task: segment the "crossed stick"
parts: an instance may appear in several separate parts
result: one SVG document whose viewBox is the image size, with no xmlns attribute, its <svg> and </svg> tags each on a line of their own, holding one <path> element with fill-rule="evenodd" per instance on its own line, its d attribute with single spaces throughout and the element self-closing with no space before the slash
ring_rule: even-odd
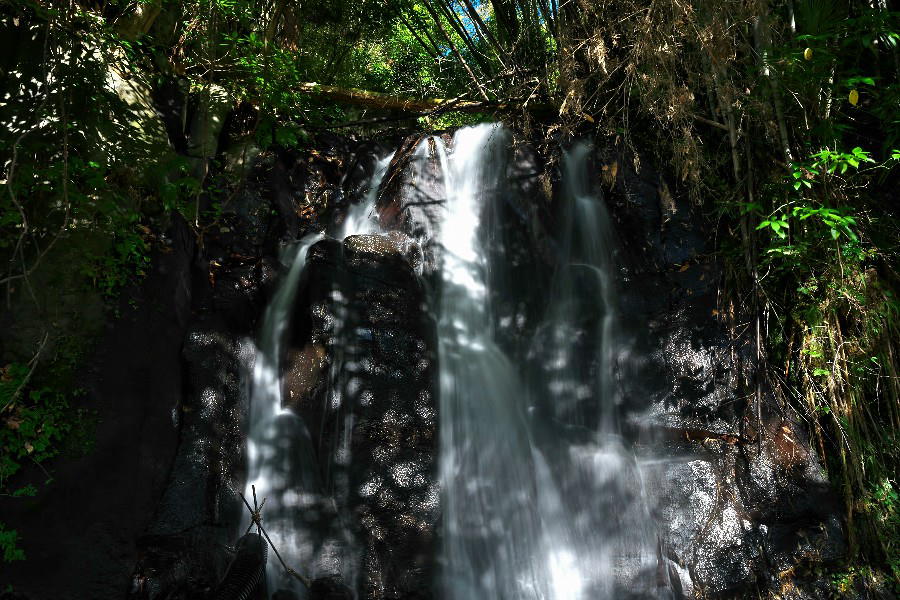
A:
<svg viewBox="0 0 900 600">
<path fill-rule="evenodd" d="M 310 588 L 310 580 L 293 569 L 287 566 L 262 525 L 261 509 L 265 503 L 266 499 L 264 498 L 262 503 L 257 506 L 257 501 L 255 485 L 251 485 L 254 503 L 252 508 L 244 496 L 239 491 L 238 493 L 251 515 L 251 523 L 245 533 L 245 535 L 253 528 L 254 524 L 257 528 L 258 532 L 262 534 L 274 552 L 279 561 L 287 573 L 295 578 L 299 581 L 308 589 Z"/>
</svg>

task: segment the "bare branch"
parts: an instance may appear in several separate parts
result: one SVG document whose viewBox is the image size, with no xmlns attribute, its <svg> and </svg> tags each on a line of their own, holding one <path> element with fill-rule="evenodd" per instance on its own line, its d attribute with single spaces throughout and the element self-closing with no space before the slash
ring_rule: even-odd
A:
<svg viewBox="0 0 900 600">
<path fill-rule="evenodd" d="M 29 370 L 25 377 L 12 395 L 7 403 L 0 410 L 0 414 L 15 407 L 17 401 L 21 394 L 27 386 L 35 371 L 39 362 L 39 359 L 49 338 L 49 333 L 45 332 L 37 350 L 29 362 Z"/>
<path fill-rule="evenodd" d="M 291 567 L 287 566 L 274 544 L 269 537 L 266 531 L 261 524 L 262 519 L 258 511 L 255 512 L 249 504 L 243 494 L 239 493 L 241 499 L 251 514 L 251 518 L 258 528 L 272 549 L 285 571 L 299 581 L 308 589 L 311 583 L 309 578 L 299 573 Z M 255 486 L 252 487 L 255 495 Z M 264 498 L 263 504 L 266 502 Z"/>
</svg>

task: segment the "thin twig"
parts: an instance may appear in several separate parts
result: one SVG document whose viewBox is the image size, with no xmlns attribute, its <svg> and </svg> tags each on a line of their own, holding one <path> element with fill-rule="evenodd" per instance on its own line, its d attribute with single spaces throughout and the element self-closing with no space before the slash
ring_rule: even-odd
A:
<svg viewBox="0 0 900 600">
<path fill-rule="evenodd" d="M 309 589 L 311 584 L 310 580 L 293 569 L 287 566 L 274 544 L 269 537 L 265 529 L 261 524 L 261 518 L 259 514 L 254 512 L 253 508 L 249 504 L 244 496 L 239 492 L 240 497 L 250 513 L 251 517 L 266 540 L 272 549 L 282 566 L 288 574 L 294 577 Z M 266 502 L 264 498 L 263 504 Z"/>
<path fill-rule="evenodd" d="M 29 371 L 10 399 L 4 407 L 0 410 L 0 414 L 15 406 L 16 401 L 29 382 L 37 367 L 39 361 L 38 360 L 49 338 L 49 333 L 45 332 L 44 336 L 36 352 L 29 363 L 30 367 Z"/>
</svg>

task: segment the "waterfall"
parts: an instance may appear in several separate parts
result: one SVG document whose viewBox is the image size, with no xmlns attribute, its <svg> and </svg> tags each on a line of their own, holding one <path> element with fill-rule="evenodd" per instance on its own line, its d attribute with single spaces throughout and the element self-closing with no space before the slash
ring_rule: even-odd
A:
<svg viewBox="0 0 900 600">
<path fill-rule="evenodd" d="M 446 211 L 439 236 L 442 248 L 442 286 L 438 327 L 440 372 L 440 473 L 443 496 L 443 589 L 446 599 L 535 599 L 548 597 L 550 582 L 540 513 L 536 509 L 536 497 L 544 484 L 534 467 L 524 405 L 525 393 L 515 366 L 493 340 L 486 280 L 486 265 L 480 218 L 485 204 L 494 200 L 501 191 L 508 134 L 498 126 L 483 125 L 457 131 L 445 162 Z"/>
<path fill-rule="evenodd" d="M 326 515 L 336 512 L 331 491 L 321 479 L 311 436 L 304 419 L 282 405 L 282 388 L 284 344 L 299 283 L 309 249 L 326 236 L 315 232 L 284 249 L 280 260 L 287 270 L 264 314 L 258 340 L 251 387 L 249 433 L 247 441 L 248 457 L 248 480 L 244 496 L 252 503 L 254 486 L 258 503 L 266 502 L 262 511 L 266 530 L 288 567 L 305 569 L 322 561 L 322 554 L 338 555 L 337 561 L 348 567 L 355 562 L 353 545 L 341 524 L 337 524 L 339 544 L 337 548 L 322 548 L 323 531 L 329 528 Z M 377 159 L 363 200 L 352 206 L 335 236 L 341 240 L 352 235 L 375 233 L 380 230 L 374 215 L 377 193 L 393 154 L 391 153 Z M 268 590 L 290 590 L 304 598 L 305 592 L 296 580 L 286 575 L 280 563 L 271 559 L 267 566 Z M 341 344 L 346 319 L 345 310 L 338 302 L 335 307 L 337 351 L 335 358 L 336 371 L 340 374 L 343 360 Z M 331 385 L 329 402 L 340 402 L 340 385 Z M 344 575 L 351 580 L 354 575 L 345 567 Z M 349 446 L 349 434 L 343 442 Z"/>
<path fill-rule="evenodd" d="M 263 511 L 265 519 L 264 525 L 272 542 L 289 565 L 307 564 L 312 555 L 311 540 L 300 525 L 308 520 L 308 515 L 321 496 L 311 437 L 303 420 L 293 412 L 282 407 L 282 369 L 283 347 L 298 286 L 309 249 L 322 238 L 321 233 L 307 236 L 282 252 L 282 262 L 288 269 L 264 314 L 257 345 L 251 386 L 249 434 L 247 440 L 248 462 L 248 479 L 244 496 L 252 503 L 254 491 L 259 504 L 265 500 Z M 281 566 L 274 561 L 268 561 L 267 574 L 270 590 L 280 587 L 296 587 L 295 582 L 285 580 Z"/>
<path fill-rule="evenodd" d="M 445 175 L 446 208 L 439 236 L 442 252 L 442 281 L 438 327 L 440 366 L 440 474 L 443 493 L 442 593 L 447 600 L 573 600 L 616 599 L 627 593 L 658 598 L 656 536 L 645 500 L 640 465 L 619 433 L 619 397 L 614 379 L 617 347 L 612 234 L 603 201 L 591 193 L 587 171 L 588 147 L 579 146 L 565 156 L 561 265 L 546 296 L 550 304 L 540 330 L 545 334 L 534 351 L 550 371 L 535 391 L 526 386 L 525 367 L 503 352 L 494 338 L 489 300 L 491 291 L 486 249 L 496 239 L 484 217 L 492 203 L 503 201 L 509 135 L 496 124 L 458 130 L 449 149 L 438 148 Z"/>
<path fill-rule="evenodd" d="M 378 223 L 375 209 L 379 189 L 395 152 L 390 152 L 378 158 L 375 163 L 372 175 L 368 183 L 368 188 L 362 201 L 350 207 L 336 237 L 337 239 L 342 240 L 351 235 L 380 233 L 381 229 Z"/>
<path fill-rule="evenodd" d="M 578 144 L 563 156 L 561 258 L 552 282 L 549 306 L 542 326 L 549 342 L 535 350 L 550 371 L 541 401 L 549 421 L 533 422 L 534 431 L 558 487 L 567 524 L 562 527 L 569 550 L 587 568 L 584 577 L 585 598 L 614 599 L 624 596 L 645 598 L 666 597 L 666 576 L 660 581 L 657 537 L 647 500 L 641 463 L 621 430 L 628 409 L 617 380 L 624 343 L 617 316 L 617 296 L 615 287 L 614 232 L 604 203 L 591 186 L 589 174 L 591 146 Z"/>
<path fill-rule="evenodd" d="M 413 152 L 412 182 L 418 181 L 431 157 L 441 169 L 445 197 L 439 223 L 419 223 L 418 242 L 439 245 L 440 273 L 435 299 L 439 364 L 439 470 L 442 510 L 439 597 L 447 600 L 603 600 L 668 597 L 660 572 L 656 533 L 646 499 L 641 464 L 621 426 L 627 403 L 619 392 L 617 363 L 622 346 L 616 306 L 614 236 L 603 201 L 589 183 L 589 146 L 576 146 L 564 155 L 557 267 L 544 295 L 548 306 L 535 330 L 528 360 L 506 352 L 498 342 L 491 298 L 510 296 L 491 272 L 490 249 L 502 240 L 492 215 L 508 195 L 511 136 L 502 126 L 486 124 L 457 130 L 448 146 L 438 137 L 425 138 Z M 286 274 L 264 316 L 253 377 L 247 495 L 255 484 L 258 500 L 265 498 L 265 528 L 288 565 L 315 574 L 324 552 L 345 583 L 358 590 L 366 570 L 351 516 L 344 513 L 354 492 L 349 483 L 354 412 L 346 393 L 356 331 L 339 288 L 332 290 L 333 344 L 326 402 L 335 415 L 331 464 L 322 477 L 307 426 L 294 412 L 282 408 L 281 357 L 297 287 L 309 248 L 323 236 L 306 237 L 285 253 Z M 379 157 L 363 201 L 352 208 L 334 237 L 381 232 L 374 215 L 378 189 L 392 158 Z M 304 598 L 306 593 L 273 560 L 268 571 L 269 589 L 291 589 Z M 330 533 L 331 548 L 322 549 L 325 529 Z"/>
</svg>

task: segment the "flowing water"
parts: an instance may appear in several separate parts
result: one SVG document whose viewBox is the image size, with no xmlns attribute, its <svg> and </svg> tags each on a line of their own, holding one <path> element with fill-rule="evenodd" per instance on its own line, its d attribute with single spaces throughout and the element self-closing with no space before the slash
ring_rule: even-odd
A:
<svg viewBox="0 0 900 600">
<path fill-rule="evenodd" d="M 337 239 L 342 240 L 351 235 L 379 233 L 381 231 L 375 210 L 379 190 L 395 152 L 390 152 L 378 158 L 375 163 L 372 175 L 368 183 L 368 187 L 362 201 L 350 207 L 337 235 Z"/>
<path fill-rule="evenodd" d="M 449 600 L 601 600 L 668 597 L 659 573 L 656 534 L 646 500 L 640 464 L 620 428 L 625 408 L 617 383 L 621 339 L 616 314 L 615 269 L 613 235 L 603 201 L 592 190 L 588 173 L 589 146 L 577 146 L 565 155 L 559 238 L 559 264 L 545 295 L 548 307 L 531 346 L 531 360 L 545 366 L 538 377 L 498 345 L 490 298 L 509 293 L 495 288 L 489 249 L 500 237 L 488 215 L 505 199 L 512 136 L 500 126 L 487 124 L 458 130 L 447 147 L 439 137 L 426 138 L 415 151 L 410 169 L 420 169 L 430 154 L 440 163 L 446 197 L 438 232 L 427 223 L 422 235 L 440 244 L 440 284 L 436 299 L 440 386 L 439 457 L 442 510 L 439 597 Z M 352 411 L 348 409 L 335 453 L 345 464 L 319 482 L 310 437 L 303 420 L 281 407 L 281 362 L 282 344 L 307 251 L 320 237 L 309 237 L 297 244 L 286 256 L 287 273 L 264 317 L 253 378 L 249 450 L 251 483 L 265 499 L 266 528 L 289 565 L 312 564 L 314 551 L 316 503 L 350 494 L 338 473 L 349 466 Z M 392 156 L 379 158 L 364 201 L 351 209 L 335 237 L 380 232 L 374 213 L 378 189 Z M 343 404 L 342 331 L 349 331 L 336 297 L 334 342 L 328 402 L 339 412 Z M 349 538 L 339 553 L 344 582 L 358 582 L 359 559 Z M 270 589 L 298 586 L 286 581 L 278 563 L 269 566 Z"/>
<path fill-rule="evenodd" d="M 322 238 L 321 233 L 308 236 L 282 252 L 282 262 L 287 270 L 264 314 L 258 341 L 251 386 L 249 434 L 247 439 L 248 461 L 248 480 L 244 495 L 251 504 L 255 495 L 259 503 L 264 502 L 265 528 L 275 546 L 289 565 L 307 564 L 312 556 L 311 537 L 303 526 L 321 496 L 311 438 L 305 422 L 293 412 L 282 407 L 282 371 L 283 347 L 300 278 L 311 246 Z M 297 587 L 291 581 L 281 581 L 283 571 L 275 560 L 268 562 L 268 577 L 270 589 L 279 586 Z"/>
<path fill-rule="evenodd" d="M 446 598 L 541 598 L 548 581 L 540 550 L 542 528 L 534 500 L 541 486 L 532 467 L 531 448 L 523 410 L 524 391 L 514 366 L 493 339 L 488 299 L 485 253 L 479 237 L 483 203 L 493 201 L 500 191 L 508 135 L 498 127 L 487 125 L 460 130 L 453 139 L 452 152 L 445 156 L 446 214 L 441 224 L 442 268 L 441 309 L 438 324 L 440 376 L 440 472 L 442 489 L 444 588 Z"/>
<path fill-rule="evenodd" d="M 264 527 L 287 565 L 296 568 L 323 563 L 322 555 L 332 555 L 332 562 L 343 566 L 344 576 L 353 579 L 348 567 L 356 562 L 354 545 L 345 531 L 339 531 L 337 547 L 322 549 L 323 521 L 334 515 L 333 488 L 321 480 L 310 433 L 304 420 L 292 411 L 283 407 L 282 368 L 284 345 L 299 284 L 309 249 L 325 235 L 316 233 L 308 235 L 282 252 L 281 261 L 286 272 L 264 314 L 258 340 L 251 387 L 248 450 L 248 481 L 244 495 L 252 504 L 254 491 L 258 502 L 263 503 Z M 377 192 L 392 157 L 392 153 L 377 159 L 363 200 L 352 207 L 335 237 L 342 240 L 351 235 L 376 233 L 379 229 L 374 213 Z M 270 590 L 283 589 L 293 591 L 302 597 L 306 592 L 296 580 L 286 575 L 272 552 L 268 567 L 268 586 Z M 340 303 L 335 303 L 335 326 L 336 346 L 340 351 L 342 331 L 346 329 Z M 329 387 L 330 402 L 340 404 L 342 384 L 333 382 Z M 341 373 L 342 356 L 339 351 L 335 354 L 336 373 Z M 341 442 L 349 447 L 349 435 L 344 435 Z"/>
<path fill-rule="evenodd" d="M 579 557 L 582 598 L 665 597 L 665 577 L 661 582 L 657 574 L 659 561 L 656 533 L 649 510 L 640 463 L 621 430 L 628 408 L 622 397 L 618 380 L 624 341 L 617 316 L 617 296 L 615 286 L 614 233 L 604 203 L 591 187 L 588 169 L 591 147 L 580 143 L 564 155 L 561 246 L 560 260 L 551 288 L 550 301 L 543 328 L 549 331 L 549 343 L 536 351 L 551 371 L 543 396 L 543 413 L 551 418 L 532 425 L 563 501 L 565 540 L 571 553 Z"/>
<path fill-rule="evenodd" d="M 620 598 L 625 592 L 657 597 L 656 539 L 646 505 L 639 464 L 619 433 L 620 400 L 615 380 L 617 344 L 611 232 L 603 201 L 591 194 L 586 168 L 589 147 L 577 147 L 566 156 L 560 265 L 548 294 L 549 308 L 541 329 L 545 334 L 534 350 L 550 372 L 537 392 L 524 384 L 524 365 L 516 364 L 497 344 L 488 300 L 496 290 L 489 290 L 487 248 L 497 240 L 485 218 L 493 203 L 503 202 L 509 135 L 497 125 L 483 125 L 457 131 L 450 150 L 440 152 L 445 171 L 446 211 L 441 227 L 442 283 L 438 329 L 440 360 L 441 483 L 443 492 L 443 597 L 449 599 L 571 600 Z"/>
</svg>

